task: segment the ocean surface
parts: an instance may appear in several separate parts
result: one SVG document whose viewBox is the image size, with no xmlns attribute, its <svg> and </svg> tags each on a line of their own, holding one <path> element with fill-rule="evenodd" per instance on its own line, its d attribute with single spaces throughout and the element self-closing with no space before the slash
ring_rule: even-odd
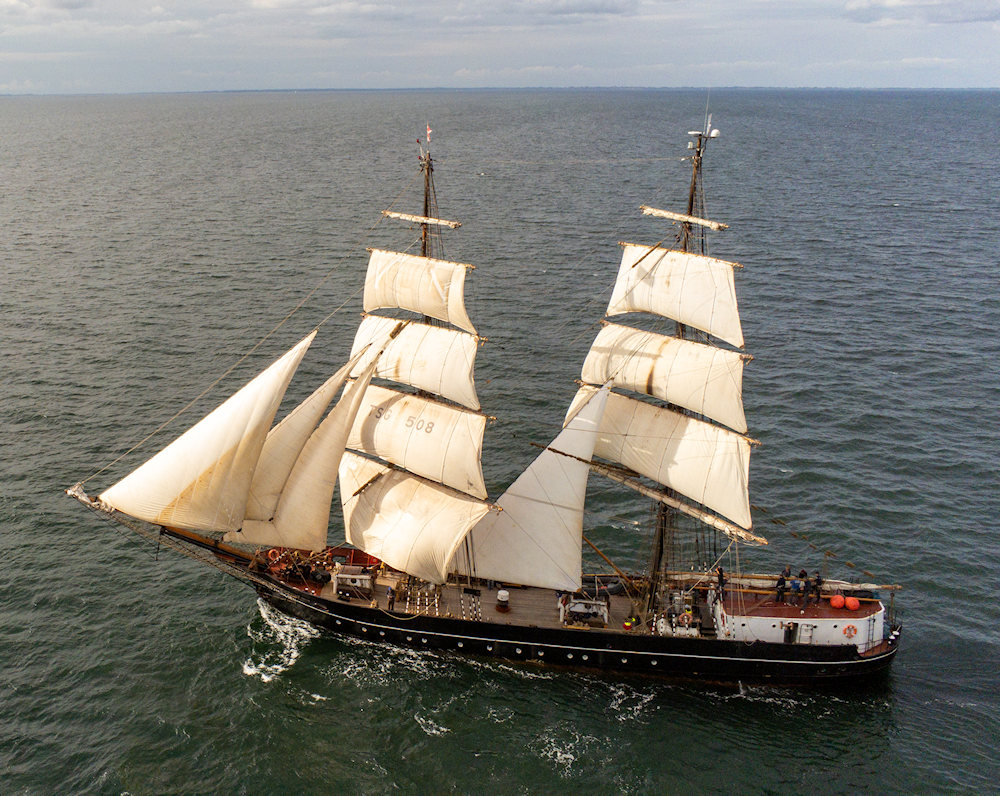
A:
<svg viewBox="0 0 1000 796">
<path fill-rule="evenodd" d="M 556 90 L 254 93 L 78 97 L 0 97 L 0 716 L 0 794 L 983 793 L 1000 790 L 1000 549 L 996 519 L 1000 511 L 1000 92 Z M 686 132 L 703 126 L 707 103 L 721 134 L 708 148 L 704 174 L 709 215 L 732 226 L 711 239 L 712 254 L 742 263 L 737 288 L 749 353 L 744 393 L 752 436 L 761 441 L 750 466 L 757 527 L 772 544 L 741 554 L 748 569 L 825 568 L 828 575 L 902 584 L 903 645 L 887 683 L 850 693 L 710 687 L 569 673 L 387 648 L 329 636 L 263 607 L 245 585 L 107 525 L 61 492 L 79 480 L 94 494 L 134 467 L 328 316 L 288 395 L 301 398 L 344 359 L 358 319 L 367 246 L 407 246 L 413 231 L 378 221 L 384 208 L 417 211 L 417 143 L 430 122 L 441 216 L 464 222 L 446 241 L 448 258 L 475 264 L 467 302 L 485 344 L 476 363 L 480 397 L 491 416 L 483 464 L 491 495 L 496 497 L 558 429 L 616 273 L 620 240 L 655 242 L 670 233 L 636 209 L 643 203 L 680 210 L 687 190 Z M 647 508 L 594 479 L 586 534 L 626 567 L 642 558 Z M 134 452 L 128 452 L 191 401 L 195 406 Z M 303 301 L 302 308 L 255 351 L 253 346 Z"/>
</svg>

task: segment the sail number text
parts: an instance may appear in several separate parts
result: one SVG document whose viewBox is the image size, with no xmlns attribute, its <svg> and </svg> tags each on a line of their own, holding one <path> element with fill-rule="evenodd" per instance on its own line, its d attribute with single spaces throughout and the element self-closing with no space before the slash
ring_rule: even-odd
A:
<svg viewBox="0 0 1000 796">
<path fill-rule="evenodd" d="M 429 434 L 432 433 L 435 425 L 434 421 L 427 421 L 412 415 L 408 415 L 405 420 L 405 427 L 419 432 L 422 431 Z M 392 416 L 392 409 L 382 406 L 376 405 L 372 405 L 371 416 L 377 420 L 388 419 Z"/>
</svg>

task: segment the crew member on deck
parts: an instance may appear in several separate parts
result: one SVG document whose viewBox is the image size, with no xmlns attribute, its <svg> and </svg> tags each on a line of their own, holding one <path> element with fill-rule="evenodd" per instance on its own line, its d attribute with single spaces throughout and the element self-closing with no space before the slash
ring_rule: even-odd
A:
<svg viewBox="0 0 1000 796">
<path fill-rule="evenodd" d="M 387 610 L 392 611 L 394 607 L 395 593 L 393 588 L 390 584 L 386 590 L 387 600 Z"/>
<path fill-rule="evenodd" d="M 719 601 L 724 599 L 724 592 L 726 580 L 723 567 L 718 565 L 717 570 L 718 596 Z"/>
<path fill-rule="evenodd" d="M 821 601 L 821 590 L 823 581 L 819 571 L 818 570 L 814 572 L 813 585 L 813 590 L 817 607 Z"/>
<path fill-rule="evenodd" d="M 808 584 L 807 571 L 803 568 L 798 573 L 795 583 L 797 586 L 794 591 L 802 593 L 796 595 L 796 603 L 800 605 L 804 606 L 806 597 L 805 595 L 808 593 Z"/>
<path fill-rule="evenodd" d="M 785 596 L 787 589 L 785 571 L 784 571 L 777 577 L 776 590 L 776 602 L 784 604 L 785 600 Z"/>
</svg>

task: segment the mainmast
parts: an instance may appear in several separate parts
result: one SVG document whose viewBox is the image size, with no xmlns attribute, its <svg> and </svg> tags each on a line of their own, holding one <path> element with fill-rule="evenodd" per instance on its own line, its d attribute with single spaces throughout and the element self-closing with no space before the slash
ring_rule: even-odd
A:
<svg viewBox="0 0 1000 796">
<path fill-rule="evenodd" d="M 708 140 L 718 136 L 718 130 L 712 130 L 710 114 L 703 131 L 688 131 L 693 138 L 688 144 L 688 149 L 693 151 L 691 158 L 692 168 L 686 207 L 686 217 L 680 218 L 680 231 L 678 237 L 678 249 L 683 252 L 690 252 L 695 242 L 693 229 L 696 225 L 696 204 L 699 216 L 704 214 L 704 196 L 701 185 L 703 156 Z M 662 573 L 672 562 L 674 546 L 674 536 L 678 515 L 677 510 L 660 501 L 657 505 L 653 547 L 650 563 L 647 610 L 652 610 Z M 689 339 L 688 327 L 678 320 L 674 337 L 681 339 Z M 702 232 L 697 239 L 698 254 L 706 254 L 705 236 Z M 699 225 L 699 230 L 705 229 Z"/>
</svg>

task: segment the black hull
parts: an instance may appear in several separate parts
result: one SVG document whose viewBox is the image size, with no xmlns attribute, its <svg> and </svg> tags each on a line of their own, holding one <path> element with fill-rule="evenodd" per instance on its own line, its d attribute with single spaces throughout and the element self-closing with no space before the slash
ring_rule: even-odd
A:
<svg viewBox="0 0 1000 796">
<path fill-rule="evenodd" d="M 849 685 L 871 681 L 886 675 L 898 648 L 898 635 L 878 653 L 861 656 L 853 646 L 817 646 L 760 642 L 749 643 L 707 638 L 644 636 L 588 629 L 530 627 L 424 615 L 396 614 L 358 602 L 330 601 L 275 583 L 256 583 L 259 596 L 279 610 L 332 632 L 410 648 L 446 651 L 510 661 L 576 669 L 716 683 L 768 684 L 786 686 Z"/>
</svg>

